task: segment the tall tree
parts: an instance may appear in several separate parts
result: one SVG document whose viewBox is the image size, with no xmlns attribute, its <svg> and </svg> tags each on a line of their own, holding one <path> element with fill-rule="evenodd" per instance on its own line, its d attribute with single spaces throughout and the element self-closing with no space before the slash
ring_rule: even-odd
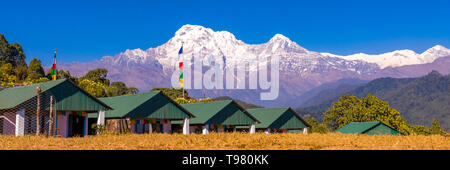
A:
<svg viewBox="0 0 450 170">
<path fill-rule="evenodd" d="M 22 65 L 24 66 L 20 66 L 18 67 L 14 70 L 16 78 L 17 78 L 17 82 L 22 82 L 26 80 L 27 76 L 27 72 L 28 68 L 27 65 Z"/>
<path fill-rule="evenodd" d="M 3 34 L 0 34 L 0 65 L 8 63 L 11 63 L 13 67 L 14 68 L 26 65 L 25 58 L 26 60 L 26 58 L 21 45 L 17 43 L 9 44 Z"/>
<path fill-rule="evenodd" d="M 9 63 L 9 58 L 11 54 L 11 51 L 10 46 L 8 42 L 2 33 L 1 35 L 0 33 L 0 65 L 7 63 Z"/>
<path fill-rule="evenodd" d="M 354 96 L 344 95 L 327 110 L 324 114 L 324 123 L 333 131 L 351 122 L 379 121 L 397 130 L 401 133 L 407 135 L 412 132 L 409 126 L 404 118 L 400 114 L 397 110 L 389 106 L 388 102 L 383 101 L 379 99 L 375 96 L 368 94 L 367 96 L 360 99 Z"/>
<path fill-rule="evenodd" d="M 432 124 L 430 128 L 430 134 L 434 134 L 445 135 L 446 133 L 443 129 L 440 124 L 440 121 L 436 119 L 433 119 L 432 122 Z"/>
<path fill-rule="evenodd" d="M 45 75 L 43 67 L 41 65 L 41 61 L 35 58 L 33 58 L 30 63 L 27 69 L 27 79 L 25 79 L 29 82 L 33 82 L 34 83 L 41 80 L 41 78 L 45 78 Z"/>
</svg>

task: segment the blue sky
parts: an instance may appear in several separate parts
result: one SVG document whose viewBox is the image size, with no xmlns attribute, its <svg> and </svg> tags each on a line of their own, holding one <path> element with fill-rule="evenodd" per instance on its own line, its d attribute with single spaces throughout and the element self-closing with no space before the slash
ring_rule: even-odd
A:
<svg viewBox="0 0 450 170">
<path fill-rule="evenodd" d="M 437 1 L 400 1 L 368 0 L 352 1 L 348 0 L 324 1 L 318 0 L 312 1 L 247 1 L 243 2 L 230 0 L 224 1 L 211 0 L 199 1 L 135 1 L 131 0 L 123 1 L 45 1 L 15 1 L 1 1 L 2 14 L 0 25 L 0 33 L 4 34 L 9 41 L 21 43 L 27 55 L 27 62 L 34 56 L 42 60 L 44 65 L 49 65 L 52 60 L 54 48 L 58 48 L 58 60 L 66 62 L 77 61 L 90 61 L 106 55 L 113 55 L 129 49 L 139 48 L 144 49 L 158 46 L 168 41 L 181 26 L 187 24 L 201 25 L 216 30 L 225 30 L 231 32 L 239 39 L 247 43 L 254 44 L 267 42 L 274 34 L 281 33 L 309 50 L 323 52 L 329 52 L 341 55 L 345 55 L 362 52 L 372 54 L 387 52 L 399 49 L 410 49 L 420 53 L 437 44 L 450 48 L 450 2 L 445 0 Z"/>
</svg>

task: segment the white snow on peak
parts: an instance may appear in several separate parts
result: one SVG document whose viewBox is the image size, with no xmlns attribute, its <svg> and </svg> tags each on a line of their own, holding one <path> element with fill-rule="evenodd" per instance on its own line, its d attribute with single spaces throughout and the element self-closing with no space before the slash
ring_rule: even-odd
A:
<svg viewBox="0 0 450 170">
<path fill-rule="evenodd" d="M 391 52 L 375 55 L 371 55 L 363 53 L 354 54 L 346 56 L 335 55 L 328 53 L 320 53 L 325 56 L 336 57 L 348 60 L 359 60 L 364 61 L 369 63 L 373 63 L 377 64 L 380 68 L 393 67 L 397 67 L 407 65 L 422 64 L 431 63 L 436 59 L 441 57 L 450 56 L 450 50 L 440 45 L 437 45 L 433 47 L 418 55 L 416 52 L 407 49 L 403 50 L 398 50 Z"/>
<path fill-rule="evenodd" d="M 253 62 L 257 60 L 259 56 L 280 56 L 280 70 L 299 71 L 305 70 L 310 71 L 317 71 L 332 68 L 340 70 L 356 70 L 366 72 L 370 72 L 373 66 L 378 68 L 395 67 L 406 65 L 430 63 L 437 58 L 450 55 L 450 50 L 442 46 L 437 45 L 420 54 L 410 50 L 398 50 L 391 52 L 375 55 L 360 53 L 346 56 L 342 56 L 329 53 L 320 53 L 307 50 L 285 36 L 281 34 L 275 34 L 268 42 L 261 44 L 247 44 L 242 41 L 237 39 L 233 34 L 227 31 L 217 31 L 197 25 L 185 25 L 176 31 L 174 36 L 167 42 L 155 48 L 150 48 L 146 50 L 137 49 L 131 50 L 127 50 L 113 57 L 106 57 L 105 60 L 110 58 L 115 63 L 135 63 L 150 64 L 159 63 L 165 68 L 171 68 L 179 58 L 178 51 L 183 44 L 183 54 L 181 56 L 191 60 L 193 56 L 200 56 L 206 61 L 211 56 L 224 62 L 225 65 L 236 63 L 249 62 Z M 369 64 L 371 69 L 361 70 L 361 68 L 366 68 Z"/>
<path fill-rule="evenodd" d="M 269 40 L 272 41 L 278 41 L 276 40 L 280 41 L 278 40 L 292 41 L 290 39 L 281 34 L 276 34 Z"/>
</svg>

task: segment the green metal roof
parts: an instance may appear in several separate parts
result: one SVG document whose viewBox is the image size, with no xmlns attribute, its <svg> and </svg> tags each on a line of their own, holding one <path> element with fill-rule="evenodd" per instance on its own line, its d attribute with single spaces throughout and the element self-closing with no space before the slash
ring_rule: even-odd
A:
<svg viewBox="0 0 450 170">
<path fill-rule="evenodd" d="M 259 123 L 259 121 L 251 115 L 235 102 L 231 100 L 223 100 L 221 101 L 207 102 L 187 104 L 180 105 L 190 112 L 196 116 L 190 120 L 190 124 L 209 124 L 232 125 L 249 125 L 255 123 Z M 172 121 L 173 124 L 179 124 L 182 122 L 176 121 Z"/>
<path fill-rule="evenodd" d="M 258 128 L 262 128 L 285 129 L 300 129 L 308 127 L 311 127 L 307 122 L 302 119 L 297 113 L 290 108 L 288 107 L 285 107 L 281 108 L 263 108 L 247 109 L 247 111 L 257 119 L 261 121 L 262 122 L 254 127 Z"/>
<path fill-rule="evenodd" d="M 379 121 L 373 121 L 369 122 L 352 122 L 336 130 L 335 133 L 337 132 L 347 134 L 394 134 L 398 135 L 399 133 L 395 130 L 390 127 Z"/>
<path fill-rule="evenodd" d="M 117 96 L 117 97 L 100 98 L 100 100 L 112 107 L 114 109 L 105 112 L 105 118 L 144 118 L 167 119 L 182 119 L 186 118 L 193 117 L 193 115 L 182 107 L 166 96 L 160 91 L 152 91 L 154 92 L 136 94 L 132 95 Z M 98 114 L 89 114 L 89 118 L 96 118 Z"/>
<path fill-rule="evenodd" d="M 0 109 L 22 108 L 29 109 L 36 109 L 37 98 L 36 87 L 40 86 L 41 90 L 41 110 L 48 110 L 50 103 L 50 96 L 53 96 L 56 103 L 56 110 L 83 111 L 91 112 L 95 112 L 101 110 L 106 110 L 110 109 L 110 107 L 89 94 L 82 89 L 77 86 L 68 79 L 59 79 L 59 80 L 43 82 L 44 83 L 38 83 L 26 86 L 22 86 L 4 89 L 0 91 Z"/>
</svg>

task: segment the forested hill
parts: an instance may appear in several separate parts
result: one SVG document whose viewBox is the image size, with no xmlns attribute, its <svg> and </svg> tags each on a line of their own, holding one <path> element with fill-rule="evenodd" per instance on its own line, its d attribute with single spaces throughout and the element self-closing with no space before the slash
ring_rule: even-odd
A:
<svg viewBox="0 0 450 170">
<path fill-rule="evenodd" d="M 313 106 L 296 109 L 301 113 L 308 113 L 317 118 L 322 119 L 322 112 L 326 110 L 332 103 L 338 100 L 340 95 L 347 94 L 359 97 L 365 97 L 368 93 L 376 96 L 383 100 L 388 101 L 391 106 L 399 111 L 406 119 L 411 124 L 431 126 L 430 125 L 433 118 L 440 120 L 442 125 L 446 130 L 450 130 L 450 75 L 442 75 L 436 71 L 431 71 L 428 75 L 417 78 L 382 78 L 376 79 L 364 85 L 349 91 L 346 89 L 342 90 L 338 88 L 334 90 L 336 96 L 325 98 L 320 102 Z M 313 100 L 321 100 L 313 98 Z"/>
</svg>

